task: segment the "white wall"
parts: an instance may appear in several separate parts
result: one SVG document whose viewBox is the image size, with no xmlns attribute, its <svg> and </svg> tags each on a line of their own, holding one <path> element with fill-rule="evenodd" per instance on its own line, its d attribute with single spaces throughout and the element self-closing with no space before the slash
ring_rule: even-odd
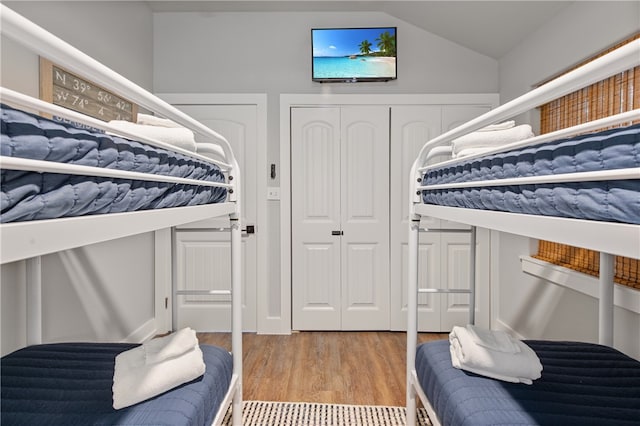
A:
<svg viewBox="0 0 640 426">
<path fill-rule="evenodd" d="M 564 9 L 554 18 L 500 60 L 500 92 L 503 103 L 529 90 L 538 83 L 574 65 L 640 30 L 640 2 L 589 2 L 579 1 Z M 497 280 L 500 298 L 492 308 L 493 318 L 527 338 L 547 338 L 590 341 L 597 342 L 598 317 L 597 300 L 568 289 L 564 289 L 524 274 L 520 271 L 519 254 L 529 254 L 535 249 L 527 239 L 504 234 L 500 238 Z M 616 307 L 614 346 L 631 356 L 640 359 L 640 315 Z M 532 112 L 530 119 L 535 120 L 536 114 Z"/>
<path fill-rule="evenodd" d="M 61 254 L 56 254 L 43 257 L 43 341 L 52 341 L 64 339 L 98 340 L 119 340 L 131 335 L 138 339 L 145 331 L 145 325 L 153 316 L 153 234 L 144 234 L 136 237 L 108 242 Z M 12 9 L 147 89 L 152 87 L 152 15 L 147 6 L 141 3 L 117 2 L 2 2 Z M 24 273 L 24 261 L 2 266 L 1 285 L 2 319 L 1 352 L 5 354 L 25 344 Z M 4 86 L 38 97 L 38 58 L 14 41 L 3 37 L 0 82 Z M 95 286 L 80 290 L 80 286 L 88 278 L 92 278 Z"/>
<path fill-rule="evenodd" d="M 282 168 L 290 166 L 280 163 L 280 121 L 279 100 L 280 94 L 401 94 L 438 93 L 494 93 L 498 91 L 497 61 L 462 47 L 383 13 L 366 12 L 334 13 L 272 12 L 264 13 L 154 13 L 154 90 L 159 93 L 196 93 L 200 92 L 245 93 L 266 93 L 268 114 L 267 145 L 267 161 L 277 165 L 278 177 L 268 182 L 268 186 L 278 186 Z M 398 26 L 398 79 L 387 83 L 325 84 L 311 82 L 311 50 L 310 29 L 324 27 L 357 27 L 362 26 Z M 269 272 L 268 283 L 261 279 L 258 285 L 267 285 L 269 289 L 269 305 L 265 311 L 276 317 L 281 316 L 280 238 L 280 205 L 278 201 L 268 201 L 268 227 L 257 232 L 268 233 L 268 258 Z M 267 165 L 263 165 L 262 176 L 268 176 Z"/>
</svg>

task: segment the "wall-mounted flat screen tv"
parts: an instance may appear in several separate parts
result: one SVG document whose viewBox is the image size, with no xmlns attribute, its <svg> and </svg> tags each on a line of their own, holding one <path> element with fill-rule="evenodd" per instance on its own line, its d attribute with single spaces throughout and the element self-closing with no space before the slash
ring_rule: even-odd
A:
<svg viewBox="0 0 640 426">
<path fill-rule="evenodd" d="M 373 27 L 371 28 L 320 28 L 311 30 L 312 48 L 312 80 L 318 82 L 356 82 L 389 81 L 397 78 L 397 35 L 396 27 Z"/>
</svg>

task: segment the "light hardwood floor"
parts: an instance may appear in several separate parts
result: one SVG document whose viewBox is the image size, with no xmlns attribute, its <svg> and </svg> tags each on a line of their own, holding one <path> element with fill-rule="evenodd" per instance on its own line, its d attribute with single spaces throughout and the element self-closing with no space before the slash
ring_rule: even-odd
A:
<svg viewBox="0 0 640 426">
<path fill-rule="evenodd" d="M 250 332 L 243 335 L 243 399 L 248 400 L 277 401 L 292 401 L 343 404 L 405 406 L 406 354 L 406 334 L 402 332 L 297 332 L 290 335 L 258 335 Z M 230 335 L 226 333 L 202 333 L 198 335 L 201 343 L 217 345 L 231 350 Z M 418 342 L 446 338 L 447 334 L 419 333 Z"/>
</svg>

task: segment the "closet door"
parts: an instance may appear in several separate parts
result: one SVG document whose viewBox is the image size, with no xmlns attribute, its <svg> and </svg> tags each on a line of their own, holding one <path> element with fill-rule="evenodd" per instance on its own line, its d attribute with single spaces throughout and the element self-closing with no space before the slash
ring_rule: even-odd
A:
<svg viewBox="0 0 640 426">
<path fill-rule="evenodd" d="M 337 107 L 291 108 L 292 204 L 292 310 L 293 328 L 299 330 L 389 330 L 389 107 Z"/>
<path fill-rule="evenodd" d="M 414 161 L 425 142 L 441 133 L 442 106 L 438 105 L 392 106 L 391 111 L 391 149 L 390 153 L 391 173 L 390 207 L 391 221 L 391 292 L 390 297 L 391 307 L 390 318 L 392 330 L 405 330 L 407 322 L 407 294 L 408 278 L 406 273 L 408 268 L 409 188 L 410 171 Z M 418 287 L 437 287 L 440 275 L 440 239 L 438 234 L 420 233 Z M 437 294 L 421 294 L 418 298 L 419 329 L 423 331 L 440 331 L 440 302 Z M 431 227 L 440 222 L 423 218 L 421 222 L 421 228 Z"/>
<path fill-rule="evenodd" d="M 291 108 L 291 144 L 292 238 L 292 325 L 295 330 L 339 330 L 341 326 L 341 255 L 340 250 L 341 234 L 340 187 L 341 183 L 340 108 Z"/>
<path fill-rule="evenodd" d="M 469 289 L 469 256 L 470 252 L 469 239 L 469 234 L 443 233 L 441 237 L 440 250 L 442 254 L 439 280 L 441 288 L 454 289 Z M 485 229 L 477 229 L 476 262 L 476 306 L 475 319 L 476 324 L 489 327 L 489 267 L 490 233 Z M 469 294 L 439 294 L 441 317 L 441 331 L 450 331 L 454 325 L 464 325 L 468 323 L 469 315 Z M 449 105 L 442 108 L 442 131 L 446 132 L 490 110 L 490 106 L 480 105 Z M 453 222 L 442 221 L 441 226 L 445 228 L 461 228 L 468 229 L 468 226 Z"/>
<path fill-rule="evenodd" d="M 478 105 L 417 105 L 413 106 L 394 106 L 391 110 L 391 224 L 391 329 L 396 330 L 405 330 L 407 321 L 407 287 L 409 206 L 408 181 L 412 165 L 419 151 L 427 141 L 489 110 L 490 106 Z M 418 288 L 455 289 L 469 289 L 469 233 L 458 233 L 419 232 Z M 418 295 L 418 331 L 447 332 L 454 326 L 468 323 L 469 295 L 445 294 L 428 293 Z M 488 325 L 488 255 L 489 247 L 488 234 L 481 229 L 478 234 L 478 256 L 477 271 L 476 320 L 478 324 Z M 455 229 L 468 229 L 468 226 L 442 220 L 435 220 L 423 217 L 420 225 L 422 230 Z M 433 157 L 433 162 L 443 161 L 444 157 Z"/>
<path fill-rule="evenodd" d="M 341 113 L 341 219 L 342 313 L 342 330 L 389 330 L 389 141 L 389 108 L 377 106 L 369 107 L 353 107 L 343 107 Z"/>
</svg>

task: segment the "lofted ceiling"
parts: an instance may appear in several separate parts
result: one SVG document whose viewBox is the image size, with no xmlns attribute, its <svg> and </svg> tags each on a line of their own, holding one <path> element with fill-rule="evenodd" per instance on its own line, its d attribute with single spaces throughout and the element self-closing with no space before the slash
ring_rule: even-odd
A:
<svg viewBox="0 0 640 426">
<path fill-rule="evenodd" d="M 563 9 L 573 2 L 569 1 L 428 1 L 367 1 L 313 0 L 238 0 L 168 1 L 160 0 L 147 2 L 153 12 L 280 12 L 285 11 L 308 12 L 355 12 L 360 11 L 383 12 L 408 23 L 492 58 L 499 59 Z"/>
</svg>

